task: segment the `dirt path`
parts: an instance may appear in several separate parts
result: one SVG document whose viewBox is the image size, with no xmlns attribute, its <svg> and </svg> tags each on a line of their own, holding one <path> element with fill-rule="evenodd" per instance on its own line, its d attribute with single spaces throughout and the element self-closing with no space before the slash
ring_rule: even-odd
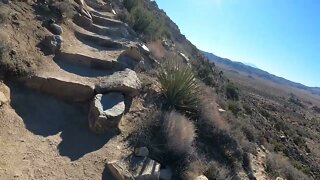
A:
<svg viewBox="0 0 320 180">
<path fill-rule="evenodd" d="M 11 104 L 15 110 L 8 105 L 0 109 L 0 179 L 21 179 L 25 180 L 32 179 L 108 179 L 105 170 L 105 162 L 121 158 L 121 156 L 127 156 L 131 151 L 123 142 L 123 136 L 115 136 L 111 134 L 95 135 L 88 130 L 86 114 L 81 106 L 68 104 L 48 96 L 12 85 L 9 85 L 11 89 L 12 99 Z"/>
<path fill-rule="evenodd" d="M 253 175 L 257 180 L 269 180 L 270 178 L 269 179 L 265 170 L 266 156 L 266 152 L 259 148 L 257 148 L 257 154 L 255 155 L 250 154 L 251 163 L 251 167 Z"/>
</svg>

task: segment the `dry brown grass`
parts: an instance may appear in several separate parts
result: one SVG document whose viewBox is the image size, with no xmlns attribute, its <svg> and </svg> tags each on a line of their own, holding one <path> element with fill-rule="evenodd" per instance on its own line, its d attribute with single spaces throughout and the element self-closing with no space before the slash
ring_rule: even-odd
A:
<svg viewBox="0 0 320 180">
<path fill-rule="evenodd" d="M 217 106 L 215 93 L 214 89 L 207 86 L 203 84 L 201 84 L 201 88 L 202 92 L 200 95 L 200 112 L 202 121 L 205 121 L 205 124 L 209 124 L 219 128 L 226 128 L 227 126 L 226 122 L 225 122 L 221 116 L 218 111 L 218 107 Z"/>
<path fill-rule="evenodd" d="M 151 42 L 147 44 L 147 46 L 149 49 L 151 53 L 155 58 L 159 60 L 164 58 L 166 54 L 167 51 L 163 46 L 161 42 L 161 40 L 158 40 Z"/>
<path fill-rule="evenodd" d="M 167 141 L 167 145 L 168 149 L 169 150 L 176 154 L 185 154 L 189 153 L 193 151 L 193 143 L 196 136 L 194 124 L 188 119 L 184 116 L 174 111 L 170 111 L 172 112 L 166 114 L 164 120 L 163 125 L 163 129 L 165 137 Z"/>
<path fill-rule="evenodd" d="M 306 180 L 310 179 L 310 178 L 300 171 L 295 168 L 294 167 L 287 159 L 280 155 L 276 154 L 269 153 L 267 156 L 266 169 L 268 173 L 274 177 L 281 177 L 285 178 L 289 180 L 295 180 L 297 179 L 302 180 Z"/>
</svg>

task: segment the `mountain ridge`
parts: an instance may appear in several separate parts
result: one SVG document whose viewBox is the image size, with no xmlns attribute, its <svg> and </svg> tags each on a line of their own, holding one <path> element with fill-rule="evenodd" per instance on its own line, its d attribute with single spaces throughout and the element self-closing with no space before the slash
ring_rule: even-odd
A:
<svg viewBox="0 0 320 180">
<path fill-rule="evenodd" d="M 254 67 L 245 64 L 245 63 L 233 61 L 229 59 L 220 57 L 208 52 L 204 51 L 201 50 L 202 54 L 208 58 L 210 60 L 216 63 L 221 64 L 227 66 L 232 69 L 250 74 L 251 75 L 255 75 L 259 77 L 264 79 L 269 80 L 278 84 L 285 85 L 309 91 L 311 93 L 320 96 L 320 87 L 310 87 L 305 85 L 301 83 L 295 82 L 285 79 L 285 78 L 274 75 L 264 70 Z"/>
</svg>

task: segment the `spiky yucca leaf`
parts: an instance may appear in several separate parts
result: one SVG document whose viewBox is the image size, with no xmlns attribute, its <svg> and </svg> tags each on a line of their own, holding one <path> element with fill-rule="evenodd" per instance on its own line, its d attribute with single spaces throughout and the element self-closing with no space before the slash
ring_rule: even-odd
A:
<svg viewBox="0 0 320 180">
<path fill-rule="evenodd" d="M 184 111 L 187 113 L 192 113 L 196 112 L 198 106 L 199 100 L 198 101 L 199 87 L 197 83 L 196 83 L 194 74 L 190 68 L 184 65 L 177 63 L 165 63 L 160 69 L 158 73 L 158 78 L 161 85 L 162 90 L 166 99 L 166 104 L 168 108 L 173 108 Z"/>
</svg>

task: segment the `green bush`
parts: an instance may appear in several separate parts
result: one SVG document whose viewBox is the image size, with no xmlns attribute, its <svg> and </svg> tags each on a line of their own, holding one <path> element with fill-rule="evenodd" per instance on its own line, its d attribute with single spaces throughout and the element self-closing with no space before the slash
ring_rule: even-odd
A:
<svg viewBox="0 0 320 180">
<path fill-rule="evenodd" d="M 128 17 L 129 24 L 135 31 L 139 33 L 144 35 L 148 39 L 154 39 L 158 38 L 164 34 L 164 21 L 162 18 L 155 16 L 153 12 L 147 8 L 145 6 L 142 0 L 124 0 L 124 5 L 129 12 L 129 19 Z"/>
<path fill-rule="evenodd" d="M 162 90 L 166 100 L 165 107 L 169 108 L 174 108 L 180 111 L 183 111 L 188 114 L 192 114 L 196 112 L 198 108 L 199 102 L 198 93 L 199 95 L 199 87 L 197 83 L 194 75 L 191 69 L 184 65 L 176 63 L 167 63 L 161 67 L 158 73 L 158 79 L 161 85 Z"/>
<path fill-rule="evenodd" d="M 237 101 L 239 100 L 239 90 L 234 84 L 230 83 L 229 82 L 226 86 L 225 90 L 226 94 L 226 97 L 229 99 Z"/>
<path fill-rule="evenodd" d="M 228 104 L 228 108 L 236 117 L 241 110 L 240 104 L 238 102 L 234 101 L 229 101 Z"/>
<path fill-rule="evenodd" d="M 141 6 L 143 5 L 143 1 L 141 0 L 124 0 L 123 3 L 123 4 L 128 11 L 130 12 L 134 7 Z"/>
</svg>

